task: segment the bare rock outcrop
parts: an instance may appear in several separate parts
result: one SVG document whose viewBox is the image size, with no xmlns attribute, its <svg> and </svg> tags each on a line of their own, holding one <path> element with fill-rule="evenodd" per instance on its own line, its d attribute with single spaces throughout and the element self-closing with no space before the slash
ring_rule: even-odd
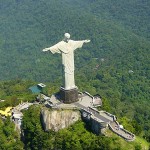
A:
<svg viewBox="0 0 150 150">
<path fill-rule="evenodd" d="M 81 118 L 80 116 L 80 112 L 77 110 L 50 110 L 45 109 L 41 110 L 41 120 L 45 131 L 51 130 L 56 131 L 60 130 L 61 129 L 69 127 L 71 125 L 77 121 Z"/>
</svg>

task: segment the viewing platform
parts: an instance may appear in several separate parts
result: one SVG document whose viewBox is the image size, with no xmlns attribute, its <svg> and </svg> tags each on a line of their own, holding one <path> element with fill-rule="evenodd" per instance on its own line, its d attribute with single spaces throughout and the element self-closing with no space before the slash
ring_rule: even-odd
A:
<svg viewBox="0 0 150 150">
<path fill-rule="evenodd" d="M 50 107 L 54 109 L 79 109 L 81 113 L 82 119 L 86 121 L 91 123 L 92 129 L 94 133 L 98 134 L 102 133 L 108 128 L 114 132 L 114 133 L 123 138 L 127 141 L 132 141 L 135 139 L 135 135 L 128 131 L 122 128 L 122 124 L 121 126 L 117 121 L 116 116 L 105 111 L 98 111 L 94 104 L 93 105 L 94 100 L 94 96 L 90 95 L 88 92 L 84 92 L 79 94 L 79 101 L 71 104 L 65 104 L 60 101 L 57 97 L 58 96 L 52 95 L 51 97 L 43 96 L 42 96 L 45 100 L 46 101 L 45 104 L 49 104 Z M 98 105 L 102 106 L 102 102 L 100 98 L 96 97 L 96 98 L 99 102 Z"/>
</svg>

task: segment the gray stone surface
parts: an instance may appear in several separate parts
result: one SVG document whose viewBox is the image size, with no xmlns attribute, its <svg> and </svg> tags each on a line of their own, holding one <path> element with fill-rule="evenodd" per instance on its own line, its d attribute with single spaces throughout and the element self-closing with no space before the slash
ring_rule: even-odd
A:
<svg viewBox="0 0 150 150">
<path fill-rule="evenodd" d="M 79 120 L 80 118 L 80 112 L 75 110 L 49 110 L 43 109 L 41 112 L 41 118 L 43 126 L 45 130 L 46 131 L 50 130 L 57 131 L 64 128 L 68 127 L 72 124 Z"/>
</svg>

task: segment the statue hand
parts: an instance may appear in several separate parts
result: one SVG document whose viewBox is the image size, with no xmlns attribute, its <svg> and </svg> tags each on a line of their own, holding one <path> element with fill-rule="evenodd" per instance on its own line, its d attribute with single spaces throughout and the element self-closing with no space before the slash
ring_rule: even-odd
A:
<svg viewBox="0 0 150 150">
<path fill-rule="evenodd" d="M 84 40 L 84 43 L 89 43 L 91 41 L 89 40 Z"/>
<path fill-rule="evenodd" d="M 46 48 L 42 50 L 44 52 L 49 50 L 50 49 Z"/>
</svg>

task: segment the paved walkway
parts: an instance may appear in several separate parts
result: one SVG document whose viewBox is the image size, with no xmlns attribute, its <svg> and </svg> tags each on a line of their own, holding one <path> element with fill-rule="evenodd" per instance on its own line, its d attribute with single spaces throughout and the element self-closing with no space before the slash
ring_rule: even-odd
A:
<svg viewBox="0 0 150 150">
<path fill-rule="evenodd" d="M 53 95 L 50 100 L 53 104 L 54 104 L 52 108 L 63 108 L 61 109 L 65 108 L 67 109 L 71 108 L 73 109 L 75 108 L 82 109 L 90 113 L 91 115 L 92 113 L 93 118 L 95 118 L 101 122 L 103 122 L 107 123 L 112 131 L 123 138 L 129 141 L 133 141 L 135 138 L 134 134 L 133 134 L 128 131 L 124 129 L 121 129 L 119 126 L 119 122 L 118 125 L 115 119 L 114 121 L 115 116 L 104 111 L 99 111 L 95 108 L 93 108 L 93 98 L 90 96 L 86 94 L 82 94 L 79 99 L 79 101 L 71 104 L 65 104 L 61 102 Z"/>
<path fill-rule="evenodd" d="M 19 110 L 20 111 L 24 109 L 28 109 L 28 106 L 29 108 L 32 104 L 33 106 L 33 103 L 23 102 L 25 103 L 22 103 L 15 107 L 15 109 Z"/>
<path fill-rule="evenodd" d="M 84 109 L 90 112 L 91 114 L 92 112 L 92 115 L 96 118 L 97 118 L 103 122 L 107 122 L 108 123 L 112 122 L 112 120 L 110 117 L 109 119 L 103 116 L 97 111 L 93 109 L 91 109 L 80 104 L 81 103 L 76 102 L 76 103 L 73 104 L 81 109 Z"/>
<path fill-rule="evenodd" d="M 131 133 L 124 129 L 120 128 L 118 124 L 115 122 L 110 123 L 111 126 L 113 131 L 114 132 L 124 138 L 129 141 L 133 141 L 135 138 L 134 134 Z"/>
<path fill-rule="evenodd" d="M 119 122 L 117 125 L 117 123 L 114 119 L 115 116 L 108 113 L 108 114 L 104 111 L 99 111 L 95 108 L 92 108 L 92 98 L 90 96 L 86 95 L 85 97 L 85 95 L 81 98 L 83 99 L 75 103 L 74 104 L 74 105 L 91 113 L 93 116 L 94 117 L 102 122 L 108 123 L 111 128 L 111 130 L 117 134 L 118 135 L 129 141 L 133 141 L 135 138 L 134 134 L 133 134 L 128 131 L 124 129 L 121 129 L 119 126 Z"/>
<path fill-rule="evenodd" d="M 89 96 L 85 94 L 82 94 L 81 97 L 77 103 L 81 104 L 83 106 L 87 107 L 92 106 L 93 101 L 92 97 Z"/>
</svg>

